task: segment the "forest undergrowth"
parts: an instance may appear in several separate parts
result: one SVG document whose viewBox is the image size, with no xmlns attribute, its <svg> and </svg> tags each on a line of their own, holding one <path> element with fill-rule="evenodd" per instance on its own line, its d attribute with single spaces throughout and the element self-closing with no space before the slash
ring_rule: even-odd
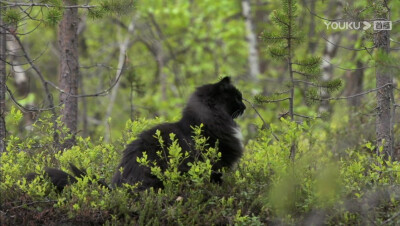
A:
<svg viewBox="0 0 400 226">
<path fill-rule="evenodd" d="M 0 217 L 2 225 L 57 225 L 61 224 L 118 225 L 126 224 L 151 225 L 312 225 L 398 225 L 400 221 L 399 213 L 400 195 L 400 162 L 377 155 L 375 151 L 383 149 L 369 142 L 341 151 L 330 150 L 329 140 L 331 135 L 321 131 L 320 120 L 310 120 L 299 124 L 282 118 L 278 124 L 272 124 L 269 130 L 260 130 L 257 137 L 249 139 L 245 147 L 245 154 L 234 169 L 225 171 L 222 185 L 210 183 L 211 165 L 219 156 L 217 148 L 206 146 L 206 138 L 201 135 L 201 127 L 194 128 L 194 137 L 206 160 L 193 162 L 188 173 L 182 174 L 177 169 L 180 163 L 185 157 L 185 151 L 177 145 L 171 145 L 169 160 L 173 162 L 165 172 L 160 172 L 155 165 L 149 165 L 156 176 L 163 181 L 164 189 L 157 190 L 135 191 L 135 186 L 127 185 L 110 190 L 95 181 L 102 180 L 109 184 L 121 156 L 124 146 L 134 140 L 140 132 L 160 122 L 160 119 L 127 121 L 122 137 L 110 143 L 103 142 L 102 138 L 94 140 L 77 136 L 77 144 L 68 150 L 60 151 L 53 147 L 53 124 L 45 115 L 35 123 L 32 132 L 25 138 L 9 135 L 7 150 L 1 157 L 1 183 L 0 188 L 1 198 Z M 69 163 L 75 164 L 78 168 L 86 169 L 87 175 L 74 184 L 67 187 L 59 193 L 43 174 L 44 167 L 60 168 L 69 173 Z M 23 116 L 20 111 L 13 109 L 7 117 L 9 125 L 16 125 Z M 290 159 L 290 148 L 295 139 L 297 151 L 295 159 Z M 29 172 L 35 172 L 40 175 L 29 183 L 24 176 Z M 65 129 L 57 132 L 65 139 L 69 139 Z M 279 137 L 279 142 L 272 136 L 271 131 Z M 141 163 L 146 164 L 146 159 L 138 159 Z"/>
</svg>

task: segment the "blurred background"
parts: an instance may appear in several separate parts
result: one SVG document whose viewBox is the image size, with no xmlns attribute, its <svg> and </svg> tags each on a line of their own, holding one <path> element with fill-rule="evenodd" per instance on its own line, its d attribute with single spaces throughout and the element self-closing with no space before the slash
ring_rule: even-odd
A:
<svg viewBox="0 0 400 226">
<path fill-rule="evenodd" d="M 268 43 L 263 38 L 265 34 L 271 34 L 280 30 L 271 18 L 274 11 L 281 9 L 283 2 L 271 0 L 169 1 L 156 0 L 131 2 L 132 1 L 80 1 L 72 3 L 81 5 L 76 15 L 78 70 L 77 95 L 90 95 L 78 98 L 77 127 L 74 132 L 83 137 L 104 137 L 106 142 L 121 136 L 121 131 L 128 119 L 161 117 L 161 121 L 179 120 L 182 108 L 195 87 L 203 84 L 216 82 L 221 76 L 230 76 L 245 98 L 254 104 L 267 124 L 279 123 L 279 118 L 288 114 L 289 101 L 275 102 L 257 101 L 257 97 L 277 99 L 286 97 L 281 95 L 287 93 L 290 80 L 287 61 L 273 57 L 268 51 Z M 302 0 L 297 3 L 295 22 L 297 32 L 302 35 L 302 42 L 292 51 L 293 59 L 309 56 L 320 57 L 320 81 L 327 82 L 336 79 L 341 79 L 341 86 L 329 93 L 318 90 L 321 98 L 333 98 L 350 96 L 367 91 L 367 93 L 353 98 L 327 101 L 307 101 L 307 82 L 297 83 L 294 92 L 294 108 L 298 114 L 319 118 L 316 128 L 334 151 L 342 151 L 369 141 L 375 142 L 376 93 L 368 91 L 376 87 L 373 51 L 373 29 L 364 30 L 338 29 L 332 24 L 342 20 L 359 22 L 374 19 L 374 5 L 369 1 L 328 1 Z M 62 18 L 62 11 L 56 7 L 37 7 L 29 6 L 32 2 L 4 2 L 10 6 L 2 13 L 11 33 L 7 37 L 7 59 L 13 66 L 7 66 L 7 85 L 14 98 L 23 106 L 28 108 L 45 109 L 49 107 L 49 102 L 38 74 L 26 58 L 24 52 L 28 54 L 45 79 L 49 81 L 49 89 L 57 112 L 61 112 L 60 97 L 60 63 L 63 59 L 60 49 L 59 23 Z M 254 138 L 263 122 L 247 102 L 248 108 L 244 116 L 237 120 L 242 127 L 246 139 Z M 398 18 L 400 3 L 392 0 L 390 14 L 394 21 L 390 37 L 392 62 L 398 61 L 400 45 Z M 31 126 L 45 111 L 24 112 L 24 121 L 19 124 L 18 128 L 8 127 L 8 133 L 24 137 L 29 133 Z M 399 113 L 393 115 L 395 132 L 399 134 Z M 62 1 L 53 0 L 37 2 L 41 4 L 57 5 Z M 400 73 L 395 70 L 392 74 L 396 87 Z M 7 97 L 7 111 L 16 105 Z M 18 36 L 24 51 L 13 36 L 13 32 Z M 100 10 L 83 6 L 100 5 Z M 399 91 L 394 90 L 395 100 L 399 100 Z M 296 121 L 308 120 L 303 116 Z"/>
</svg>

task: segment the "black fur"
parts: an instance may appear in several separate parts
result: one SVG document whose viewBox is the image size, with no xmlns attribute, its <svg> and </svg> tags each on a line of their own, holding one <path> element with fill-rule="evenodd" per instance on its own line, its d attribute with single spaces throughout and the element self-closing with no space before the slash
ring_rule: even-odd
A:
<svg viewBox="0 0 400 226">
<path fill-rule="evenodd" d="M 137 162 L 137 157 L 142 157 L 145 151 L 150 161 L 156 161 L 163 171 L 167 168 L 166 161 L 159 158 L 156 152 L 162 150 L 158 141 L 154 136 L 157 130 L 159 130 L 167 148 L 171 142 L 169 136 L 170 133 L 174 133 L 182 150 L 189 152 L 189 157 L 180 166 L 180 171 L 185 172 L 189 170 L 187 162 L 193 162 L 198 153 L 194 148 L 193 133 L 191 126 L 198 126 L 203 123 L 202 134 L 208 138 L 208 145 L 214 147 L 218 139 L 218 149 L 221 153 L 221 159 L 213 167 L 214 172 L 211 179 L 215 182 L 221 183 L 221 174 L 216 171 L 224 167 L 231 167 L 242 155 L 243 147 L 241 139 L 234 134 L 240 130 L 234 120 L 237 117 L 242 114 L 246 108 L 242 101 L 242 95 L 231 83 L 229 77 L 225 77 L 220 82 L 213 84 L 208 84 L 197 88 L 190 98 L 183 112 L 181 120 L 177 122 L 161 124 L 141 133 L 137 139 L 128 145 L 124 151 L 122 159 L 114 175 L 112 182 L 113 186 L 121 186 L 123 183 L 134 184 L 141 182 L 139 189 L 146 189 L 150 187 L 159 188 L 163 187 L 162 182 L 152 175 L 149 168 L 141 165 Z M 46 173 L 57 187 L 60 192 L 66 185 L 77 181 L 74 177 L 58 169 L 48 168 Z M 86 173 L 78 169 L 74 165 L 70 164 L 71 170 L 77 178 L 83 177 Z M 105 181 L 99 181 L 98 183 L 107 187 Z M 123 168 L 122 175 L 118 169 Z M 34 174 L 28 176 L 32 178 Z"/>
<path fill-rule="evenodd" d="M 45 168 L 44 172 L 46 177 L 48 177 L 52 183 L 52 184 L 56 186 L 57 191 L 61 192 L 64 188 L 66 186 L 77 182 L 77 178 L 83 178 L 87 173 L 83 170 L 78 169 L 76 166 L 70 163 L 69 165 L 71 170 L 74 175 L 74 176 L 71 175 L 61 170 L 53 168 Z M 27 180 L 28 181 L 32 181 L 35 177 L 39 176 L 38 174 L 34 173 L 30 173 L 25 176 Z M 100 179 L 96 181 L 98 184 L 110 189 L 105 181 L 104 181 Z"/>
<path fill-rule="evenodd" d="M 134 184 L 141 181 L 141 188 L 144 189 L 151 187 L 158 188 L 162 187 L 162 183 L 156 177 L 152 175 L 149 168 L 142 166 L 137 163 L 137 158 L 143 156 L 143 152 L 147 152 L 148 160 L 153 161 L 155 160 L 162 170 L 167 169 L 166 161 L 161 161 L 156 152 L 162 149 L 158 141 L 154 136 L 157 130 L 160 130 L 166 147 L 170 145 L 169 133 L 174 133 L 179 141 L 182 150 L 188 151 L 190 157 L 181 165 L 180 170 L 184 172 L 188 170 L 187 163 L 193 161 L 197 150 L 193 150 L 194 142 L 192 138 L 193 134 L 192 126 L 197 126 L 203 123 L 203 135 L 209 138 L 208 144 L 213 147 L 218 139 L 219 149 L 221 153 L 221 160 L 214 165 L 214 171 L 224 167 L 231 167 L 242 155 L 242 142 L 234 135 L 239 128 L 233 119 L 242 114 L 246 108 L 242 101 L 242 95 L 230 82 L 230 78 L 226 77 L 216 84 L 210 84 L 199 87 L 190 98 L 183 112 L 181 120 L 175 123 L 167 123 L 159 125 L 141 133 L 137 139 L 127 146 L 124 152 L 122 160 L 118 167 L 124 168 L 122 174 L 117 170 L 112 181 L 114 185 L 119 186 L 123 183 Z M 220 174 L 216 173 L 212 175 L 212 180 L 216 182 L 221 182 Z"/>
<path fill-rule="evenodd" d="M 77 181 L 77 179 L 71 175 L 61 170 L 53 168 L 46 168 L 45 171 L 45 176 L 47 176 L 49 178 L 53 185 L 55 185 L 57 190 L 60 192 L 63 190 L 65 186 L 69 184 L 76 183 Z M 28 173 L 30 174 L 26 175 L 27 181 L 31 181 L 32 180 L 39 175 L 35 173 Z"/>
</svg>

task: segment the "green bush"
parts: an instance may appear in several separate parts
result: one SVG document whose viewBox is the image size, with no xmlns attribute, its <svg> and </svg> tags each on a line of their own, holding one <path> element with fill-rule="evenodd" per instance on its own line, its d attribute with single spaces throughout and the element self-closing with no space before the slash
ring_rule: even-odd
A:
<svg viewBox="0 0 400 226">
<path fill-rule="evenodd" d="M 257 138 L 248 141 L 244 155 L 235 168 L 224 172 L 222 185 L 212 184 L 210 180 L 212 166 L 220 157 L 218 149 L 207 145 L 207 138 L 201 135 L 201 127 L 194 127 L 194 138 L 197 149 L 202 151 L 198 161 L 190 163 L 188 173 L 180 173 L 178 167 L 188 157 L 187 150 L 183 150 L 179 145 L 174 134 L 170 134 L 172 145 L 167 148 L 169 166 L 163 173 L 155 162 L 149 162 L 145 155 L 137 161 L 150 167 L 152 171 L 164 184 L 164 189 L 157 190 L 151 189 L 140 192 L 135 191 L 135 185 L 128 185 L 110 190 L 95 182 L 101 179 L 109 183 L 121 157 L 124 146 L 135 139 L 140 132 L 160 122 L 160 119 L 127 121 L 123 137 L 113 143 L 106 144 L 100 139 L 95 141 L 88 138 L 77 137 L 77 144 L 68 150 L 56 151 L 53 145 L 53 129 L 51 121 L 45 114 L 34 126 L 29 136 L 25 138 L 9 135 L 7 142 L 7 152 L 3 153 L 0 160 L 1 185 L 0 183 L 1 220 L 8 224 L 20 224 L 26 222 L 46 224 L 56 224 L 60 222 L 81 223 L 88 222 L 102 224 L 159 224 L 204 225 L 221 224 L 244 225 L 260 225 L 273 223 L 286 224 L 294 224 L 305 223 L 341 225 L 372 223 L 379 224 L 389 219 L 389 224 L 399 224 L 399 218 L 390 219 L 399 209 L 400 162 L 387 160 L 375 153 L 376 148 L 369 142 L 358 150 L 350 149 L 343 153 L 335 154 L 325 145 L 327 136 L 322 134 L 318 121 L 303 122 L 299 124 L 282 119 L 279 125 L 271 125 L 272 130 L 280 137 L 279 141 L 272 140 L 269 130 L 260 130 Z M 45 167 L 60 168 L 68 173 L 69 162 L 87 170 L 87 175 L 58 193 L 42 172 Z M 14 109 L 7 117 L 8 122 L 16 122 L 21 119 L 20 112 Z M 290 147 L 294 141 L 296 145 L 296 159 L 289 158 Z M 30 182 L 23 177 L 30 171 L 40 175 Z M 155 135 L 163 146 L 166 142 L 161 137 L 159 130 Z M 59 130 L 59 134 L 64 137 L 65 130 Z M 165 158 L 164 153 L 160 149 L 159 156 Z"/>
</svg>

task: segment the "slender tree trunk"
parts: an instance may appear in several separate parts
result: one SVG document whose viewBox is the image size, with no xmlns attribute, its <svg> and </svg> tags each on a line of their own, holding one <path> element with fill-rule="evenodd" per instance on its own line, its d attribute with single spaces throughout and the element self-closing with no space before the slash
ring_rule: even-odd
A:
<svg viewBox="0 0 400 226">
<path fill-rule="evenodd" d="M 87 137 L 88 135 L 88 123 L 87 106 L 87 102 L 86 98 L 82 98 L 82 113 L 81 117 L 82 123 L 82 137 Z M 83 82 L 81 79 L 79 82 L 79 88 L 82 95 L 85 95 L 84 87 Z M 82 77 L 81 78 L 82 80 Z"/>
<path fill-rule="evenodd" d="M 77 98 L 70 95 L 77 95 L 78 93 L 79 72 L 78 49 L 78 38 L 77 31 L 79 22 L 78 17 L 78 8 L 65 8 L 63 18 L 60 22 L 58 35 L 60 50 L 60 72 L 59 81 L 60 87 L 65 93 L 60 93 L 60 102 L 64 104 L 64 106 L 61 112 L 62 117 L 61 120 L 66 125 L 73 137 L 67 140 L 63 148 L 70 148 L 75 142 L 75 135 L 77 131 L 78 109 L 78 102 Z M 65 6 L 74 5 L 76 1 L 70 0 L 63 0 Z"/>
<path fill-rule="evenodd" d="M 167 87 L 167 79 L 166 75 L 163 71 L 164 65 L 164 54 L 162 45 L 161 40 L 159 43 L 157 40 L 155 45 L 156 45 L 155 49 L 156 53 L 156 58 L 158 70 L 158 74 L 160 86 L 161 94 L 161 98 L 164 102 L 166 100 L 167 96 L 166 92 L 167 90 L 166 85 Z"/>
<path fill-rule="evenodd" d="M 394 108 L 391 103 L 393 96 L 393 78 L 391 72 L 387 66 L 387 57 L 389 56 L 390 40 L 390 34 L 388 30 L 382 30 L 380 31 L 375 31 L 374 36 L 374 44 L 378 51 L 376 65 L 376 87 L 384 87 L 376 92 L 377 104 L 376 128 L 377 146 L 377 154 L 381 154 L 379 151 L 379 147 L 383 147 L 383 153 L 386 157 L 393 156 L 393 139 L 392 108 Z M 389 19 L 390 12 L 386 1 L 377 1 L 387 9 L 387 12 L 382 13 L 378 12 L 376 14 L 376 18 L 384 18 Z"/>
<path fill-rule="evenodd" d="M 316 30 L 315 20 L 315 16 L 311 16 L 310 18 L 310 22 L 308 35 L 309 40 L 308 45 L 309 52 L 313 55 L 318 45 L 318 43 L 315 38 Z M 310 3 L 310 10 L 313 12 L 315 12 L 316 0 L 311 0 Z"/>
<path fill-rule="evenodd" d="M 324 61 L 322 63 L 322 82 L 326 82 L 330 81 L 333 77 L 333 66 L 329 63 L 336 55 L 338 49 L 338 45 L 340 42 L 342 33 L 340 30 L 339 32 L 335 32 L 329 35 L 326 42 L 324 50 L 323 57 Z M 340 0 L 331 3 L 333 4 L 336 3 L 336 9 L 334 14 L 334 18 L 341 18 L 343 14 L 343 2 Z M 323 113 L 324 112 L 331 112 L 332 110 L 331 106 L 329 101 L 322 101 L 319 107 L 319 112 Z M 322 99 L 328 99 L 330 96 L 329 92 L 323 88 L 321 90 L 321 95 L 320 95 Z"/>
<path fill-rule="evenodd" d="M 337 52 L 338 48 L 338 45 L 335 45 L 340 42 L 341 36 L 340 32 L 336 32 L 331 35 L 328 36 L 328 40 L 326 43 L 323 56 L 324 61 L 322 63 L 322 82 L 326 82 L 330 81 L 333 77 L 333 67 L 330 63 L 335 56 Z M 319 107 L 319 112 L 329 112 L 332 110 L 329 101 L 322 101 Z M 322 88 L 321 91 L 321 95 L 320 95 L 322 99 L 328 99 L 330 96 L 328 91 L 324 88 Z"/>
<path fill-rule="evenodd" d="M 22 96 L 26 96 L 27 95 L 29 90 L 28 87 L 28 78 L 25 72 L 25 70 L 22 66 L 18 59 L 19 57 L 17 56 L 22 56 L 22 55 L 19 50 L 19 45 L 14 36 L 10 34 L 11 35 L 7 35 L 7 38 L 6 47 L 8 50 L 10 56 L 9 62 L 10 60 L 13 65 L 11 67 L 11 71 L 14 78 L 14 82 L 16 86 L 18 95 Z"/>
<path fill-rule="evenodd" d="M 130 40 L 130 36 L 131 36 L 135 28 L 135 20 L 133 19 L 129 25 L 128 28 L 128 33 L 124 40 L 123 41 L 121 37 L 119 47 L 118 68 L 116 72 L 115 79 L 119 79 L 121 75 L 123 72 L 126 62 L 125 63 L 126 57 L 126 53 L 129 47 Z M 120 84 L 120 80 L 118 80 L 113 88 L 111 92 L 109 103 L 106 113 L 104 124 L 105 128 L 105 134 L 104 139 L 107 143 L 110 139 L 110 130 L 108 127 L 108 119 L 111 115 L 113 108 L 118 92 L 118 91 Z"/>
<path fill-rule="evenodd" d="M 254 27 L 253 23 L 251 19 L 251 9 L 250 0 L 242 0 L 242 13 L 245 20 L 246 32 L 246 38 L 248 45 L 249 53 L 248 57 L 249 69 L 249 76 L 252 81 L 257 81 L 257 77 L 260 73 L 260 69 L 258 53 L 257 48 L 257 39 L 256 35 L 254 31 Z"/>
<path fill-rule="evenodd" d="M 295 98 L 294 91 L 294 80 L 293 65 L 292 61 L 293 57 L 292 40 L 293 39 L 289 38 L 287 43 L 288 55 L 289 53 L 288 60 L 288 67 L 290 79 L 290 89 L 289 110 L 289 115 L 292 122 L 294 121 L 294 96 Z M 292 37 L 292 16 L 291 11 L 292 3 L 293 2 L 289 1 L 289 24 L 288 28 L 289 34 L 288 32 L 288 37 Z M 290 152 L 290 157 L 294 163 L 295 159 L 296 149 L 296 140 L 293 140 L 291 145 Z"/>
<path fill-rule="evenodd" d="M 0 154 L 5 151 L 6 126 L 5 121 L 5 103 L 6 83 L 6 30 L 3 28 L 5 25 L 2 20 L 2 9 L 0 9 L 0 63 Z"/>
<path fill-rule="evenodd" d="M 350 71 L 346 72 L 345 76 L 346 78 L 346 85 L 344 93 L 344 96 L 351 96 L 362 92 L 363 88 L 364 69 L 359 69 L 358 70 Z M 362 96 L 357 96 L 359 97 L 349 98 L 347 101 L 349 107 L 357 107 L 361 105 L 361 102 Z M 356 62 L 356 66 L 357 68 L 361 68 L 364 66 L 361 60 L 357 60 Z"/>
<path fill-rule="evenodd" d="M 257 7 L 252 8 L 255 11 L 254 20 L 257 23 L 254 23 L 254 30 L 256 34 L 258 34 L 262 31 L 265 30 L 265 25 L 270 23 L 269 14 L 272 12 L 270 11 L 264 7 L 259 7 L 257 6 L 265 4 L 263 0 L 256 0 L 256 3 Z M 259 57 L 259 66 L 260 74 L 263 74 L 269 67 L 268 68 L 270 61 L 262 57 Z M 262 53 L 262 48 L 264 48 L 260 45 L 256 46 L 258 47 L 257 51 Z"/>
</svg>

